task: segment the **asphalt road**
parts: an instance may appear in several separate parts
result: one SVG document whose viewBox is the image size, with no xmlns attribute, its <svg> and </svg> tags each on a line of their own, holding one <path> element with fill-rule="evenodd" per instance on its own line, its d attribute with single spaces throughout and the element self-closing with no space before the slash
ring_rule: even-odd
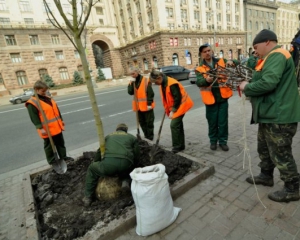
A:
<svg viewBox="0 0 300 240">
<path fill-rule="evenodd" d="M 24 104 L 19 105 L 12 105 L 0 106 L 0 134 L 1 138 L 0 153 L 0 174 L 14 170 L 19 168 L 45 159 L 43 148 L 43 142 L 39 137 L 30 119 Z M 54 97 L 61 111 L 65 124 L 65 128 L 64 135 L 67 151 L 71 151 L 84 146 L 97 142 L 98 138 L 96 128 L 89 98 L 87 93 L 78 93 L 67 95 Z M 127 94 L 127 86 L 119 86 L 112 88 L 99 90 L 95 89 L 95 92 L 104 128 L 105 136 L 116 129 L 114 128 L 121 122 L 125 123 L 129 126 L 129 130 L 136 130 L 136 121 L 135 114 L 131 109 L 131 103 L 132 97 Z M 193 85 L 187 80 L 181 82 L 188 92 L 194 101 L 194 105 L 193 109 L 199 108 L 202 104 L 197 86 Z M 160 122 L 163 115 L 163 111 L 158 86 L 153 86 L 155 93 L 156 106 L 155 111 L 155 120 Z M 155 129 L 156 134 L 159 129 Z"/>
</svg>

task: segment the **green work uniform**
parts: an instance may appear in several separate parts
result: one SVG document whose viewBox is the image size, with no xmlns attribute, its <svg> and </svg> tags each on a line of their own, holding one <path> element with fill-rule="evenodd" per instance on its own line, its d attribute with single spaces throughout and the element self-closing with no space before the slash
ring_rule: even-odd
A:
<svg viewBox="0 0 300 240">
<path fill-rule="evenodd" d="M 138 113 L 139 123 L 141 127 L 146 138 L 150 140 L 153 140 L 154 136 L 154 122 L 155 118 L 153 109 L 146 111 L 140 111 L 139 109 Z M 146 91 L 147 99 L 147 104 L 149 107 L 153 103 L 154 97 L 154 93 L 151 82 L 149 83 L 147 87 L 147 93 Z M 142 78 L 143 77 L 139 74 L 136 78 L 136 80 L 134 84 L 129 84 L 128 87 L 128 94 L 130 95 L 134 95 L 134 87 L 135 85 L 137 89 L 139 89 Z"/>
<path fill-rule="evenodd" d="M 206 118 L 208 122 L 209 129 L 208 134 L 211 144 L 216 144 L 219 142 L 220 145 L 227 145 L 228 135 L 228 99 L 222 98 L 220 90 L 218 81 L 215 81 L 211 89 L 213 95 L 215 99 L 215 103 L 211 105 L 206 105 Z M 211 85 L 209 84 L 203 76 L 203 75 L 196 71 L 196 76 L 197 78 L 196 83 L 198 87 L 207 87 Z M 212 65 L 208 64 L 204 59 L 201 61 L 200 66 L 205 65 L 210 69 L 214 68 L 211 66 L 216 66 L 220 59 L 212 57 Z M 225 58 L 224 60 L 225 64 L 227 61 Z M 234 63 L 238 63 L 235 61 L 234 59 Z"/>
<path fill-rule="evenodd" d="M 172 140 L 172 147 L 176 149 L 181 149 L 181 150 L 185 149 L 185 137 L 183 124 L 183 120 L 184 114 L 180 116 L 172 119 L 170 125 Z M 182 96 L 178 84 L 174 84 L 170 86 L 170 90 L 174 100 L 174 103 L 172 107 L 172 112 L 176 112 L 179 107 L 181 103 Z M 161 86 L 162 87 L 163 97 L 166 98 L 165 93 L 166 95 L 166 88 L 168 84 L 168 80 L 166 75 L 164 75 L 163 78 Z"/>
<path fill-rule="evenodd" d="M 280 173 L 280 177 L 285 183 L 290 182 L 299 184 L 299 176 L 296 164 L 292 154 L 292 141 L 297 129 L 297 125 L 300 120 L 300 105 L 300 98 L 298 92 L 293 59 L 287 53 L 273 52 L 268 55 L 261 70 L 259 71 L 254 71 L 251 82 L 245 86 L 244 91 L 246 96 L 251 97 L 252 110 L 252 116 L 251 123 L 259 123 L 257 142 L 259 156 L 261 161 L 259 165 L 262 170 L 272 171 L 276 166 Z M 276 46 L 272 51 L 281 47 Z"/>
<path fill-rule="evenodd" d="M 258 59 L 258 57 L 256 57 L 252 55 L 251 55 L 248 60 L 247 63 L 246 67 L 247 66 L 249 68 L 253 69 L 254 70 L 256 66 Z"/>
<path fill-rule="evenodd" d="M 53 141 L 60 159 L 64 159 L 67 157 L 66 153 L 66 149 L 64 139 L 62 132 L 54 136 L 52 136 Z M 27 108 L 30 118 L 36 129 L 42 129 L 42 124 L 39 115 L 39 111 L 36 107 L 29 103 L 28 102 L 27 107 Z M 44 151 L 46 156 L 47 162 L 51 165 L 55 160 L 54 152 L 53 151 L 49 138 L 43 138 L 44 142 Z M 51 99 L 48 97 L 38 95 L 40 100 L 52 106 Z M 58 109 L 61 119 L 63 120 L 61 115 L 59 109 Z"/>
<path fill-rule="evenodd" d="M 95 191 L 97 184 L 99 178 L 107 176 L 119 176 L 120 178 L 124 178 L 128 177 L 130 172 L 134 169 L 135 165 L 139 158 L 140 151 L 137 138 L 132 135 L 125 132 L 126 131 L 118 130 L 106 136 L 105 141 L 105 151 L 103 159 L 101 161 L 101 156 L 100 149 L 98 149 L 94 162 L 90 164 L 87 171 L 85 187 L 85 197 L 92 197 Z"/>
</svg>

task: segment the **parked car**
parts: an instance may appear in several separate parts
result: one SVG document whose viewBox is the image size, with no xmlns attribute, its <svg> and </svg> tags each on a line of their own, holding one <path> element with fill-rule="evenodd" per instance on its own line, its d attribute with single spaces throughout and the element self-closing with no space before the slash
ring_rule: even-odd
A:
<svg viewBox="0 0 300 240">
<path fill-rule="evenodd" d="M 164 66 L 159 70 L 168 76 L 176 79 L 177 80 L 184 80 L 189 78 L 189 76 L 190 70 L 187 69 L 181 66 L 174 65 L 170 66 Z"/>
<path fill-rule="evenodd" d="M 197 79 L 196 78 L 195 69 L 191 69 L 189 75 L 189 79 L 191 84 L 195 84 Z"/>
<path fill-rule="evenodd" d="M 25 93 L 12 97 L 12 99 L 11 97 L 9 101 L 14 104 L 19 104 L 23 102 L 25 102 L 30 99 L 30 97 L 34 95 L 34 90 L 32 89 L 28 90 L 23 92 Z M 48 90 L 47 92 L 47 96 L 51 97 L 51 94 Z"/>
</svg>

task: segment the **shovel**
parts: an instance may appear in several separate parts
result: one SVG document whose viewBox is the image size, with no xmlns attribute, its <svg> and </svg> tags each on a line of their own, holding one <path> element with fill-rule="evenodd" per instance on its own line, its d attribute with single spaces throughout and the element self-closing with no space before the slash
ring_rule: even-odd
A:
<svg viewBox="0 0 300 240">
<path fill-rule="evenodd" d="M 136 106 L 136 116 L 137 132 L 137 138 L 140 142 L 142 139 L 140 135 L 139 123 L 138 110 L 138 104 L 136 94 L 136 90 L 135 83 L 133 83 L 134 93 L 134 99 Z"/>
<path fill-rule="evenodd" d="M 163 124 L 165 118 L 166 112 L 164 112 L 163 118 L 162 118 L 158 134 L 157 139 L 155 143 L 152 147 L 150 154 L 150 162 L 153 162 L 154 158 L 154 156 L 158 153 L 157 151 L 157 147 L 159 143 L 161 133 Z"/>
<path fill-rule="evenodd" d="M 49 130 L 48 121 L 44 112 L 41 106 L 40 101 L 38 95 L 35 90 L 35 92 L 34 93 L 37 100 L 38 107 L 44 119 L 46 128 L 46 131 L 48 135 L 55 158 L 55 162 L 51 164 L 54 170 L 59 174 L 64 174 L 67 170 L 67 166 L 66 162 L 62 159 L 59 159 L 59 157 L 51 135 Z"/>
</svg>

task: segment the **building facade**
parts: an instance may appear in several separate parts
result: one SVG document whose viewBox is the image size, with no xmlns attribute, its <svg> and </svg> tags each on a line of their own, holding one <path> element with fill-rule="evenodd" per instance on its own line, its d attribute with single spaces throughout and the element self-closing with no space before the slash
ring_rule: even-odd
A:
<svg viewBox="0 0 300 240">
<path fill-rule="evenodd" d="M 252 40 L 260 29 L 267 28 L 279 32 L 279 39 L 284 45 L 288 45 L 289 39 L 289 34 L 295 34 L 297 8 L 293 8 L 290 4 L 281 4 L 276 1 L 262 0 L 112 0 L 99 0 L 93 7 L 84 32 L 82 36 L 87 49 L 87 57 L 94 76 L 97 72 L 91 44 L 101 47 L 104 66 L 112 69 L 113 77 L 119 77 L 127 74 L 130 66 L 138 66 L 145 74 L 153 67 L 160 67 L 168 65 L 179 65 L 189 68 L 194 68 L 199 62 L 198 50 L 200 45 L 207 43 L 211 44 L 214 51 L 215 56 L 230 59 L 240 59 L 248 56 L 252 46 Z M 81 71 L 81 61 L 74 47 L 62 31 L 53 27 L 42 0 L 0 0 L 0 95 L 10 94 L 14 91 L 32 87 L 33 83 L 45 74 L 49 74 L 56 84 L 71 82 L 74 71 Z M 60 23 L 64 24 L 53 2 L 48 0 L 50 9 Z M 60 0 L 65 13 L 70 16 L 72 10 L 67 0 Z"/>
</svg>

